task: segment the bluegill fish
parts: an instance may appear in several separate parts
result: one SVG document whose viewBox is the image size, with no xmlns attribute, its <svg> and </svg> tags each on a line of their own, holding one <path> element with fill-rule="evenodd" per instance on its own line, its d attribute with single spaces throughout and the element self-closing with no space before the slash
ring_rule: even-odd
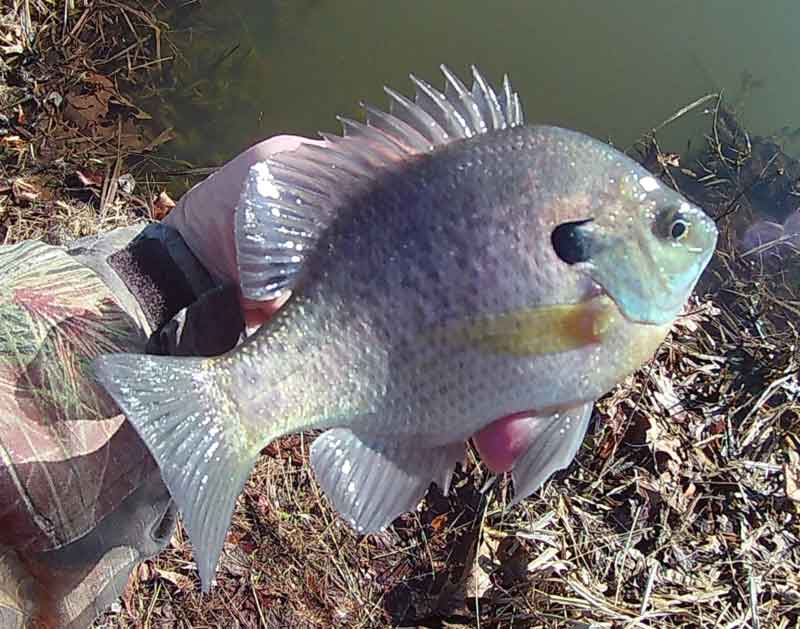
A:
<svg viewBox="0 0 800 629">
<path fill-rule="evenodd" d="M 183 516 L 194 549 L 204 589 L 210 585 L 235 503 L 262 447 L 282 435 L 314 428 L 323 430 L 309 453 L 315 476 L 337 511 L 360 532 L 377 531 L 417 505 L 433 481 L 447 490 L 456 463 L 463 458 L 466 440 L 497 418 L 531 409 L 536 414 L 531 445 L 512 470 L 517 500 L 529 495 L 551 475 L 571 462 L 585 434 L 593 403 L 652 355 L 685 302 L 715 248 L 717 228 L 703 212 L 620 152 L 586 135 L 553 126 L 525 126 L 519 99 L 507 78 L 496 92 L 475 68 L 471 89 L 443 66 L 447 86 L 443 93 L 414 76 L 415 101 L 386 88 L 392 104 L 388 113 L 365 104 L 366 124 L 343 119 L 344 137 L 323 134 L 325 146 L 306 145 L 252 167 L 236 216 L 237 255 L 244 297 L 261 300 L 292 294 L 275 318 L 229 353 L 212 359 L 109 354 L 96 361 L 96 374 L 149 447 Z"/>
</svg>

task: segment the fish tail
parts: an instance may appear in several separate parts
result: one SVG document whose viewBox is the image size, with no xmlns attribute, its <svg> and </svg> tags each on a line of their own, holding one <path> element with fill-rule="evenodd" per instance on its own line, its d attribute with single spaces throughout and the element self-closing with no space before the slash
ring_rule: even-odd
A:
<svg viewBox="0 0 800 629">
<path fill-rule="evenodd" d="M 112 354 L 98 357 L 93 364 L 95 376 L 112 397 L 143 440 L 159 466 L 162 478 L 181 513 L 193 547 L 203 591 L 209 591 L 236 501 L 255 463 L 260 447 L 243 426 L 237 406 L 226 393 L 222 379 L 216 377 L 212 360 L 204 358 L 159 356 L 128 354 Z"/>
</svg>

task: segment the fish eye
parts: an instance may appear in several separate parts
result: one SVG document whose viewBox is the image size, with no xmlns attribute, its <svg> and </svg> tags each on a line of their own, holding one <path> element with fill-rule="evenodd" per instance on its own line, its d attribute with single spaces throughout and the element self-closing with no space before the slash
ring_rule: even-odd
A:
<svg viewBox="0 0 800 629">
<path fill-rule="evenodd" d="M 690 222 L 685 215 L 675 208 L 669 208 L 659 213 L 656 219 L 654 227 L 654 231 L 660 238 L 677 242 L 682 240 L 688 235 L 690 228 Z"/>
<path fill-rule="evenodd" d="M 671 237 L 675 240 L 681 240 L 688 232 L 689 228 L 689 224 L 685 220 L 681 219 L 676 219 L 672 224 L 670 229 L 670 233 Z"/>
</svg>

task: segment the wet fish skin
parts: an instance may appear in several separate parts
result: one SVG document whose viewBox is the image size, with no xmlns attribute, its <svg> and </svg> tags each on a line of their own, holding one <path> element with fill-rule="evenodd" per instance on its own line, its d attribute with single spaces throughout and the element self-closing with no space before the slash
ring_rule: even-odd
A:
<svg viewBox="0 0 800 629">
<path fill-rule="evenodd" d="M 360 531 L 375 531 L 417 504 L 433 480 L 445 488 L 467 438 L 500 416 L 535 409 L 534 441 L 513 472 L 518 499 L 530 494 L 555 470 L 571 462 L 588 424 L 593 402 L 654 353 L 713 251 L 717 233 L 710 219 L 627 157 L 589 136 L 555 127 L 522 126 L 518 101 L 507 82 L 498 97 L 477 80 L 471 91 L 448 74 L 449 93 L 413 104 L 393 95 L 394 118 L 372 114 L 371 127 L 348 123 L 351 134 L 322 148 L 304 148 L 253 168 L 238 216 L 238 257 L 246 297 L 261 298 L 291 289 L 292 297 L 271 323 L 230 353 L 213 359 L 115 355 L 98 360 L 96 373 L 150 448 L 182 513 L 194 545 L 204 589 L 209 587 L 233 506 L 262 446 L 281 435 L 311 428 L 325 429 L 310 451 L 315 474 L 337 510 Z M 555 250 L 551 235 L 558 226 L 571 222 L 583 248 L 578 256 Z"/>
<path fill-rule="evenodd" d="M 550 233 L 558 223 L 603 213 L 597 199 L 614 199 L 619 212 L 641 212 L 641 201 L 633 196 L 627 208 L 610 181 L 647 176 L 631 159 L 608 163 L 609 146 L 575 132 L 547 127 L 519 127 L 451 145 L 391 171 L 330 226 L 306 259 L 301 286 L 288 303 L 276 328 L 266 327 L 243 352 L 252 353 L 252 359 L 244 362 L 236 350 L 217 368 L 235 373 L 232 385 L 244 418 L 254 418 L 253 432 L 277 427 L 264 417 L 279 417 L 283 432 L 309 427 L 309 418 L 333 418 L 312 424 L 316 429 L 339 425 L 344 417 L 351 428 L 375 433 L 424 437 L 434 446 L 465 439 L 493 418 L 529 408 L 557 407 L 595 399 L 637 366 L 625 354 L 638 335 L 650 339 L 650 326 L 641 331 L 617 316 L 610 343 L 563 355 L 510 357 L 504 354 L 486 355 L 483 349 L 431 338 L 430 332 L 449 326 L 552 305 L 582 303 L 595 289 L 592 279 L 560 262 L 549 244 Z M 463 389 L 474 381 L 486 379 L 485 371 L 493 375 L 489 383 L 505 393 L 500 402 L 488 395 L 478 400 Z M 586 366 L 601 355 L 608 368 L 600 373 L 589 373 Z M 252 387 L 250 369 L 269 375 Z M 664 188 L 660 193 L 666 204 L 675 193 Z M 434 390 L 444 388 L 456 395 L 440 398 Z M 503 384 L 493 383 L 503 373 Z"/>
</svg>

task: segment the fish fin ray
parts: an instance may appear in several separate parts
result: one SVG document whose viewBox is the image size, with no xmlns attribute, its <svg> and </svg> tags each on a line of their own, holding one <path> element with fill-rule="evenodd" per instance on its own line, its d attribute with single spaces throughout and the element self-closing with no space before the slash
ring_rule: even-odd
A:
<svg viewBox="0 0 800 629">
<path fill-rule="evenodd" d="M 236 501 L 255 462 L 259 450 L 249 443 L 240 425 L 230 421 L 220 407 L 220 398 L 210 378 L 203 377 L 205 359 L 125 354 L 113 354 L 100 357 L 93 362 L 94 377 L 104 386 L 133 426 L 157 462 L 162 477 L 180 511 L 192 544 L 203 590 L 207 592 L 210 588 Z"/>
<path fill-rule="evenodd" d="M 471 137 L 471 128 L 461 113 L 445 95 L 428 83 L 412 74 L 410 78 L 416 89 L 415 101 L 417 106 L 423 109 L 436 120 L 438 124 L 454 138 L 460 138 Z"/>
<path fill-rule="evenodd" d="M 472 70 L 474 84 L 471 92 L 446 66 L 441 67 L 447 83 L 443 93 L 412 75 L 411 80 L 417 92 L 414 101 L 387 87 L 390 103 L 388 112 L 362 103 L 366 116 L 366 124 L 339 116 L 343 129 L 343 136 L 323 133 L 324 145 L 302 144 L 294 150 L 277 154 L 251 168 L 235 212 L 236 247 L 241 287 L 245 298 L 261 301 L 275 299 L 292 290 L 300 277 L 306 255 L 341 208 L 347 207 L 350 200 L 373 181 L 387 167 L 455 140 L 501 128 L 521 125 L 523 120 L 516 110 L 517 97 L 506 76 L 500 98 L 476 68 Z"/>
<path fill-rule="evenodd" d="M 556 472 L 569 466 L 577 453 L 584 438 L 591 418 L 594 403 L 591 402 L 544 417 L 536 417 L 532 425 L 531 446 L 515 463 L 512 472 L 514 487 L 514 498 L 511 504 L 517 504 L 541 487 L 544 482 Z"/>
<path fill-rule="evenodd" d="M 519 94 L 513 90 L 509 77 L 504 75 L 502 94 L 500 98 L 500 106 L 503 111 L 509 126 L 518 126 L 524 124 L 524 116 L 521 105 Z"/>
<path fill-rule="evenodd" d="M 243 295 L 250 299 L 265 301 L 279 297 L 292 288 L 301 269 L 306 249 L 312 248 L 325 224 L 324 208 L 329 206 L 327 195 L 319 190 L 309 188 L 298 180 L 302 175 L 290 175 L 285 167 L 270 169 L 269 162 L 262 162 L 251 166 L 235 214 L 237 258 Z"/>
<path fill-rule="evenodd" d="M 439 476 L 434 478 L 434 482 L 440 487 L 444 496 L 448 496 L 451 488 L 452 481 L 455 471 L 455 464 L 460 463 L 463 465 L 465 459 L 466 449 L 465 443 L 456 443 L 444 447 L 445 463 L 439 467 Z"/>
<path fill-rule="evenodd" d="M 474 81 L 472 91 L 472 96 L 477 106 L 486 127 L 488 131 L 506 128 L 507 123 L 506 118 L 494 90 L 485 78 L 474 65 L 471 68 Z"/>
<path fill-rule="evenodd" d="M 449 482 L 448 474 L 464 451 L 463 444 L 425 449 L 415 444 L 400 441 L 384 442 L 375 437 L 360 436 L 347 429 L 337 428 L 326 431 L 313 442 L 310 454 L 311 464 L 318 482 L 336 510 L 351 526 L 361 533 L 375 532 L 383 529 L 402 514 L 414 510 L 427 491 L 431 482 Z"/>
</svg>

